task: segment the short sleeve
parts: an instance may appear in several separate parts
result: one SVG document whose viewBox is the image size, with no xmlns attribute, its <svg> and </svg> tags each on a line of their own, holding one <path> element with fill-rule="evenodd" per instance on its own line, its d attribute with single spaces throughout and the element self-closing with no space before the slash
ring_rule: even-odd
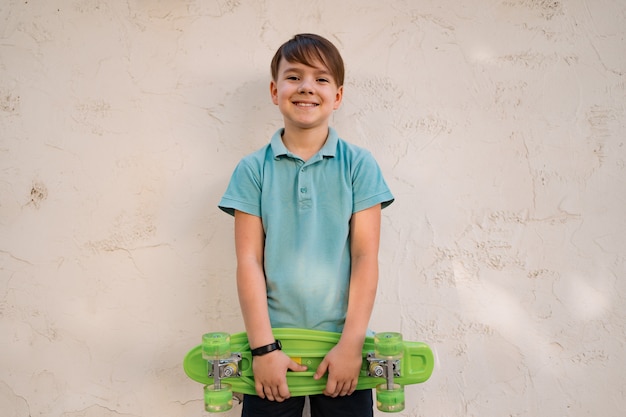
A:
<svg viewBox="0 0 626 417">
<path fill-rule="evenodd" d="M 388 206 L 395 200 L 384 178 L 381 170 L 376 161 L 370 152 L 365 152 L 360 160 L 355 166 L 352 174 L 353 188 L 353 211 L 356 212 L 364 210 L 380 203 L 383 209 Z"/>
<path fill-rule="evenodd" d="M 251 160 L 247 159 L 242 159 L 234 170 L 227 188 L 218 205 L 219 209 L 233 216 L 236 210 L 256 216 L 261 216 L 261 172 Z"/>
</svg>

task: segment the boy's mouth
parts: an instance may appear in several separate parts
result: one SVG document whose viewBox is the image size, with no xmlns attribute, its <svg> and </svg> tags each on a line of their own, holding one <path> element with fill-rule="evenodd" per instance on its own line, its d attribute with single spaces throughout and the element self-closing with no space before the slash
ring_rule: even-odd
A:
<svg viewBox="0 0 626 417">
<path fill-rule="evenodd" d="M 307 102 L 303 102 L 295 101 L 297 102 L 292 102 L 298 107 L 306 107 L 310 108 L 318 106 L 318 104 L 316 103 Z"/>
</svg>

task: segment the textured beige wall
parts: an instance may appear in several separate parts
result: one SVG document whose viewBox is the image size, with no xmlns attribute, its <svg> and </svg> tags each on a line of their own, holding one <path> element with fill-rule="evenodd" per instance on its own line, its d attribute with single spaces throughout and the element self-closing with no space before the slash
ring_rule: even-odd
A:
<svg viewBox="0 0 626 417">
<path fill-rule="evenodd" d="M 381 280 L 372 328 L 404 332 L 405 338 L 430 342 L 438 357 L 435 373 L 427 383 L 407 388 L 407 416 L 449 417 L 558 416 L 622 416 L 625 408 L 626 226 L 626 3 L 621 0 L 444 0 L 406 1 L 66 0 L 3 0 L 0 9 L 0 405 L 2 417 L 43 416 L 81 417 L 202 416 L 201 387 L 183 376 L 182 357 L 205 330 L 243 330 L 235 292 L 232 221 L 215 207 L 237 160 L 265 143 L 282 119 L 268 98 L 268 63 L 277 46 L 297 32 L 312 31 L 330 37 L 344 54 L 348 72 L 344 103 L 332 122 L 345 139 L 369 148 L 376 156 L 398 200 L 384 212 L 381 255 Z"/>
</svg>

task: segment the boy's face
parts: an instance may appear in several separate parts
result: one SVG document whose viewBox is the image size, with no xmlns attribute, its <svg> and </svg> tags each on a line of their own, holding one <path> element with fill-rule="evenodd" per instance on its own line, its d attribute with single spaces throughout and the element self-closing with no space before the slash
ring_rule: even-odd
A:
<svg viewBox="0 0 626 417">
<path fill-rule="evenodd" d="M 299 63 L 291 63 L 281 58 L 278 69 L 276 80 L 271 81 L 270 90 L 273 103 L 277 105 L 284 118 L 286 128 L 295 127 L 301 129 L 309 129 L 317 127 L 327 127 L 330 116 L 340 105 L 342 100 L 343 86 L 338 86 L 328 70 L 321 62 L 314 62 L 310 66 Z"/>
</svg>

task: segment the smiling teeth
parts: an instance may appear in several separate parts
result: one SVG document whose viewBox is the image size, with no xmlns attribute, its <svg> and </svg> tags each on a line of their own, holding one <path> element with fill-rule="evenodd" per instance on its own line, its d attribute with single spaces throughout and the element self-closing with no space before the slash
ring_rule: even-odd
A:
<svg viewBox="0 0 626 417">
<path fill-rule="evenodd" d="M 297 106 L 306 107 L 313 107 L 317 105 L 313 103 L 312 103 L 296 103 Z"/>
</svg>

